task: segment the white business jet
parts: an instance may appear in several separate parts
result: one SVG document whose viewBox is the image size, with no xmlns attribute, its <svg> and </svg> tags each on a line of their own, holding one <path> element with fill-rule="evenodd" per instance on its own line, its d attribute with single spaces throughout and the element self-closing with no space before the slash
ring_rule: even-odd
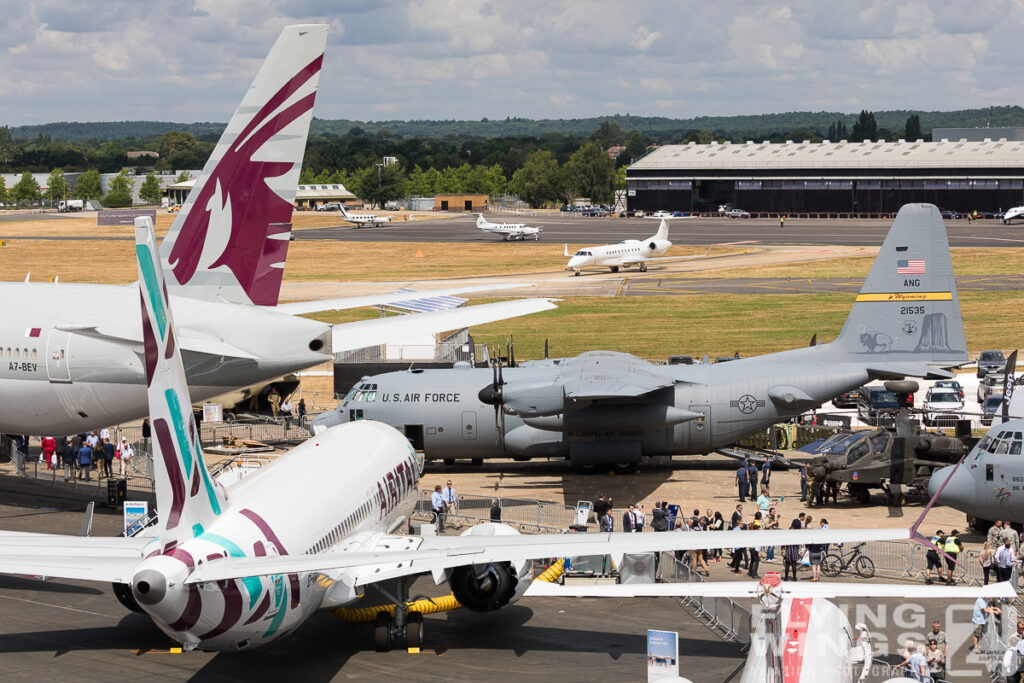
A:
<svg viewBox="0 0 1024 683">
<path fill-rule="evenodd" d="M 607 267 L 613 272 L 618 272 L 620 267 L 638 266 L 641 272 L 646 272 L 648 263 L 655 261 L 682 260 L 697 256 L 659 257 L 673 244 L 668 239 L 668 220 L 663 218 L 655 235 L 644 240 L 626 240 L 617 244 L 588 247 L 579 250 L 568 261 L 566 269 L 574 271 L 574 276 L 579 276 L 581 269 Z M 563 255 L 569 256 L 566 244 Z"/>
<path fill-rule="evenodd" d="M 498 234 L 502 236 L 503 241 L 516 240 L 524 240 L 530 237 L 538 242 L 542 231 L 542 227 L 530 227 L 523 223 L 491 223 L 480 213 L 476 221 L 476 227 L 485 232 Z"/>
<path fill-rule="evenodd" d="M 373 226 L 386 224 L 392 222 L 393 216 L 380 216 L 368 213 L 349 213 L 343 204 L 340 204 L 340 210 L 345 220 L 355 224 L 359 227 L 363 227 L 367 225 Z"/>
<path fill-rule="evenodd" d="M 326 25 L 286 26 L 269 53 L 161 245 L 161 260 L 169 270 L 168 285 L 178 315 L 180 344 L 193 397 L 200 401 L 330 360 L 333 352 L 365 347 L 554 308 L 547 300 L 536 299 L 472 306 L 449 311 L 382 318 L 334 326 L 299 316 L 319 311 L 376 305 L 423 297 L 422 291 L 278 304 L 291 227 L 292 210 L 326 43 Z M 0 434 L 69 435 L 146 416 L 142 337 L 136 286 L 25 281 L 0 283 Z M 455 289 L 430 292 L 435 295 L 460 293 Z"/>
<path fill-rule="evenodd" d="M 1002 220 L 1004 224 L 1009 224 L 1013 220 L 1020 219 L 1024 219 L 1024 206 L 1012 207 L 1004 213 Z"/>
<path fill-rule="evenodd" d="M 149 218 L 138 218 L 135 233 L 139 283 L 131 286 L 140 297 L 147 397 L 152 423 L 158 522 L 137 536 L 109 538 L 0 531 L 0 573 L 114 583 L 114 595 L 129 609 L 146 612 L 162 631 L 188 649 L 231 651 L 253 648 L 292 632 L 318 610 L 357 602 L 368 587 L 381 585 L 396 602 L 394 616 L 382 610 L 374 628 L 376 648 L 387 651 L 395 642 L 417 648 L 422 643 L 422 614 L 408 609 L 409 587 L 416 577 L 430 574 L 437 584 L 447 581 L 460 605 L 475 612 L 493 612 L 517 601 L 530 585 L 531 560 L 544 557 L 610 554 L 620 565 L 625 553 L 697 548 L 896 539 L 907 534 L 902 530 L 728 531 L 715 534 L 636 534 L 620 533 L 520 535 L 508 525 L 485 522 L 454 538 L 395 535 L 407 521 L 418 498 L 418 465 L 411 445 L 397 429 L 366 419 L 330 428 L 244 478 L 225 484 L 211 478 L 205 466 L 180 353 L 179 336 Z"/>
</svg>

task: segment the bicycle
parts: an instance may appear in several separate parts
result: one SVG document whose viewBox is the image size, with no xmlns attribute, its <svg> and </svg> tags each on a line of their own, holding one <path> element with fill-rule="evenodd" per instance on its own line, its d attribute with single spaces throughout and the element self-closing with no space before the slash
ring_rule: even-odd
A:
<svg viewBox="0 0 1024 683">
<path fill-rule="evenodd" d="M 860 576 L 867 579 L 874 577 L 875 573 L 875 567 L 873 561 L 861 551 L 866 542 L 857 543 L 848 553 L 841 553 L 842 544 L 837 544 L 840 553 L 827 553 L 822 560 L 821 570 L 824 575 L 831 577 L 837 576 L 845 570 L 852 568 Z"/>
</svg>

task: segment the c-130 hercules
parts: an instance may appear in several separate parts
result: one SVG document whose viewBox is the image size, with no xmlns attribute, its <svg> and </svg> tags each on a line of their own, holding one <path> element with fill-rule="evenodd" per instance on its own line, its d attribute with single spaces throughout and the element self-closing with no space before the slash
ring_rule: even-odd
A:
<svg viewBox="0 0 1024 683">
<path fill-rule="evenodd" d="M 566 458 L 583 469 L 608 464 L 630 469 L 648 455 L 705 453 L 735 443 L 775 423 L 794 417 L 870 380 L 908 377 L 947 378 L 949 368 L 969 361 L 945 227 L 936 206 L 915 203 L 901 208 L 838 337 L 833 342 L 711 365 L 659 366 L 625 353 L 593 350 L 568 359 L 532 362 L 501 370 L 465 367 L 387 373 L 360 380 L 336 411 L 319 417 L 313 428 L 360 419 L 380 420 L 401 429 L 427 459 L 486 458 Z"/>
</svg>

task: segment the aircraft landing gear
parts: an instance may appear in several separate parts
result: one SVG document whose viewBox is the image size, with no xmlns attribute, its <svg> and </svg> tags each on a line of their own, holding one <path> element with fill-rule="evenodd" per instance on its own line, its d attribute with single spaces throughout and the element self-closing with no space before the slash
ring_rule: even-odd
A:
<svg viewBox="0 0 1024 683">
<path fill-rule="evenodd" d="M 611 272 L 616 273 L 619 271 L 619 267 L 617 266 L 610 266 L 610 268 Z"/>
<path fill-rule="evenodd" d="M 647 272 L 647 268 L 646 264 L 641 263 L 639 267 L 640 272 Z"/>
<path fill-rule="evenodd" d="M 581 274 L 579 270 L 575 270 L 577 271 L 574 271 L 573 275 L 577 277 Z"/>
<path fill-rule="evenodd" d="M 870 502 L 870 491 L 866 485 L 860 484 L 849 484 L 849 494 L 860 503 L 865 504 Z"/>
<path fill-rule="evenodd" d="M 393 595 L 378 584 L 377 589 L 395 604 L 394 617 L 386 611 L 379 612 L 376 617 L 374 629 L 374 647 L 379 652 L 385 652 L 404 641 L 406 648 L 420 648 L 423 643 L 423 616 L 421 612 L 408 610 L 409 588 L 411 581 L 407 576 L 395 580 L 395 589 Z"/>
</svg>

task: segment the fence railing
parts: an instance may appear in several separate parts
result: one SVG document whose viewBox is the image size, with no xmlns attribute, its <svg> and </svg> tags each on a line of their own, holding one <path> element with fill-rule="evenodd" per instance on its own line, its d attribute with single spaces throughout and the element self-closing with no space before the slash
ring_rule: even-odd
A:
<svg viewBox="0 0 1024 683">
<path fill-rule="evenodd" d="M 713 631 L 719 633 L 724 640 L 737 642 L 743 645 L 749 644 L 751 636 L 751 612 L 732 599 L 725 597 L 710 597 L 693 595 L 678 598 L 679 604 L 692 610 L 695 617 Z M 690 566 L 688 561 L 689 553 L 684 554 L 682 559 L 676 558 L 672 552 L 661 552 L 660 573 L 660 580 L 677 583 L 702 583 L 706 580 Z"/>
</svg>

